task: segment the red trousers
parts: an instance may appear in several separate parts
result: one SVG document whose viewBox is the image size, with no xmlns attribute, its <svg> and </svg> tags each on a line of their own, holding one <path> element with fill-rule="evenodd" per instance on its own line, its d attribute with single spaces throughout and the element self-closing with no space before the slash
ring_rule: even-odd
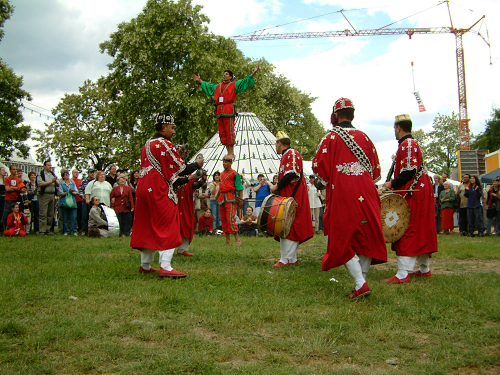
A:
<svg viewBox="0 0 500 375">
<path fill-rule="evenodd" d="M 4 230 L 3 236 L 15 236 L 15 232 L 16 228 L 14 227 L 12 227 L 5 231 Z M 18 233 L 19 237 L 26 237 L 26 233 L 23 228 L 21 228 Z"/>
<path fill-rule="evenodd" d="M 236 136 L 234 128 L 234 117 L 220 117 L 218 120 L 218 126 L 219 136 L 221 144 L 226 145 L 234 145 L 235 143 Z"/>
<path fill-rule="evenodd" d="M 220 213 L 220 217 L 222 225 L 223 232 L 226 234 L 230 234 L 234 233 L 239 232 L 239 228 L 234 219 L 236 214 L 237 204 L 235 203 L 226 202 L 219 206 Z"/>
</svg>

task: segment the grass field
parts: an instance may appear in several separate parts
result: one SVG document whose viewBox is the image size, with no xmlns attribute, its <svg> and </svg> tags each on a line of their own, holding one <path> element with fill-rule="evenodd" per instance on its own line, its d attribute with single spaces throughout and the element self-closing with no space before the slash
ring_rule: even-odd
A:
<svg viewBox="0 0 500 375">
<path fill-rule="evenodd" d="M 379 281 L 395 274 L 395 255 L 389 250 L 390 262 L 371 268 L 367 280 L 374 294 L 355 303 L 346 298 L 354 284 L 344 267 L 321 272 L 321 257 L 325 250 L 324 236 L 317 236 L 299 247 L 299 266 L 280 269 L 271 267 L 279 257 L 279 244 L 270 238 L 244 238 L 242 247 L 223 246 L 224 238 L 195 238 L 191 247 L 194 257 L 174 257 L 173 267 L 188 274 L 188 279 L 161 279 L 153 274 L 139 274 L 139 252 L 129 248 L 129 238 L 96 239 L 55 236 L 50 237 L 0 238 L 0 374 L 432 374 L 500 374 L 500 240 L 494 237 L 464 238 L 457 236 L 439 236 L 439 251 L 432 259 L 433 277 L 402 285 L 385 285 Z M 339 282 L 329 281 L 333 277 Z"/>
</svg>

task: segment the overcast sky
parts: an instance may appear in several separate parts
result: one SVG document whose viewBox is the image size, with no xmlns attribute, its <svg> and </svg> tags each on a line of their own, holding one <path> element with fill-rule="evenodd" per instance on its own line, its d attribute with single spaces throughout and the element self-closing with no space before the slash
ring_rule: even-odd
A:
<svg viewBox="0 0 500 375">
<path fill-rule="evenodd" d="M 416 35 L 410 40 L 407 36 L 331 38 L 318 39 L 239 42 L 238 46 L 247 57 L 267 59 L 299 89 L 317 98 L 312 110 L 327 130 L 332 106 L 337 98 L 344 96 L 353 100 L 356 107 L 355 126 L 368 134 L 376 144 L 381 160 L 386 164 L 397 147 L 392 128 L 395 114 L 408 113 L 412 117 L 415 129 L 431 130 L 432 121 L 437 115 L 458 112 L 458 88 L 454 34 L 440 35 Z M 99 54 L 98 44 L 107 39 L 120 22 L 128 21 L 142 10 L 146 0 L 10 0 L 15 7 L 14 15 L 5 25 L 5 36 L 0 46 L 0 57 L 20 75 L 24 75 L 24 87 L 33 96 L 32 107 L 46 114 L 51 113 L 37 107 L 54 108 L 64 93 L 76 92 L 86 79 L 94 80 L 107 73 L 108 56 Z M 332 13 L 342 9 L 355 29 L 377 29 L 435 5 L 439 1 L 375 0 L 298 0 L 290 1 L 266 0 L 197 0 L 211 20 L 209 27 L 213 32 L 228 37 L 266 28 L 272 33 L 287 32 L 343 30 L 351 27 L 340 13 Z M 454 0 L 449 2 L 455 27 L 467 28 L 486 14 L 486 22 L 481 24 L 481 34 L 490 36 L 491 50 L 477 34 L 469 33 L 463 37 L 468 105 L 471 131 L 475 133 L 482 132 L 493 106 L 499 106 L 500 82 L 499 55 L 500 27 L 496 21 L 500 12 L 500 0 Z M 390 26 L 395 27 L 434 27 L 451 25 L 447 10 L 444 4 Z M 41 129 L 47 118 L 25 110 L 25 123 Z M 416 90 L 420 92 L 427 111 L 420 114 L 413 93 L 411 61 L 414 65 Z M 291 22 L 327 14 L 332 14 L 299 22 Z"/>
</svg>

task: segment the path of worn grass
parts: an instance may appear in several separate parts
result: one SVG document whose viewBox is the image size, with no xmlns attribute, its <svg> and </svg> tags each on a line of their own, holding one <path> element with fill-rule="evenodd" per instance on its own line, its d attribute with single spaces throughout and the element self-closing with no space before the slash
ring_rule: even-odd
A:
<svg viewBox="0 0 500 375">
<path fill-rule="evenodd" d="M 386 285 L 379 282 L 395 273 L 394 255 L 390 252 L 392 264 L 372 267 L 367 279 L 374 294 L 363 300 L 351 303 L 345 297 L 354 285 L 344 267 L 322 273 L 320 263 L 325 249 L 323 236 L 318 236 L 300 247 L 300 266 L 275 270 L 272 266 L 279 254 L 279 244 L 270 238 L 245 238 L 242 248 L 222 246 L 223 238 L 195 238 L 192 247 L 194 258 L 174 257 L 174 268 L 188 273 L 189 277 L 181 280 L 161 279 L 154 275 L 139 275 L 139 253 L 129 248 L 127 239 L 99 239 L 31 236 L 25 239 L 0 239 L 0 373 L 5 374 L 236 374 L 449 374 L 492 374 L 500 372 L 500 276 L 495 268 L 454 267 L 455 263 L 478 260 L 483 263 L 500 264 L 500 241 L 496 238 L 439 237 L 440 251 L 432 260 L 446 271 L 429 279 L 412 281 L 410 285 Z M 386 364 L 388 359 L 395 359 L 395 365 Z M 329 282 L 333 276 L 340 282 Z"/>
</svg>

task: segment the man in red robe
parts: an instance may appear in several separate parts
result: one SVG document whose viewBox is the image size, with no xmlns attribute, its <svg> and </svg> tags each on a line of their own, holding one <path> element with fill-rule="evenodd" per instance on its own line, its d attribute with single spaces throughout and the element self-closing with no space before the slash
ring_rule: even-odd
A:
<svg viewBox="0 0 500 375">
<path fill-rule="evenodd" d="M 385 183 L 384 187 L 397 190 L 412 190 L 408 192 L 399 192 L 407 201 L 411 211 L 410 222 L 407 230 L 401 239 L 392 244 L 392 249 L 396 251 L 398 262 L 398 271 L 396 275 L 381 282 L 393 284 L 410 283 L 409 276 L 424 277 L 431 277 L 430 264 L 430 254 L 437 251 L 437 236 L 435 222 L 435 208 L 433 186 L 424 163 L 419 145 L 411 135 L 412 123 L 410 116 L 405 114 L 396 116 L 394 127 L 395 136 L 399 144 L 394 163 L 394 174 L 395 178 Z M 417 261 L 420 266 L 419 270 L 412 272 Z"/>
<path fill-rule="evenodd" d="M 202 81 L 199 75 L 193 74 L 192 79 L 198 82 L 202 85 L 202 91 L 206 94 L 215 98 L 215 108 L 214 117 L 218 119 L 218 130 L 221 143 L 226 146 L 228 153 L 226 157 L 230 159 L 234 159 L 234 146 L 236 138 L 234 127 L 234 120 L 236 113 L 234 106 L 234 102 L 238 94 L 252 87 L 255 81 L 254 76 L 260 68 L 256 66 L 251 74 L 243 79 L 236 81 L 232 81 L 234 74 L 229 70 L 225 70 L 223 76 L 223 82 L 218 84 L 212 84 L 208 82 Z"/>
<path fill-rule="evenodd" d="M 223 160 L 223 164 L 224 170 L 221 174 L 220 180 L 219 193 L 217 200 L 219 206 L 223 232 L 225 233 L 226 239 L 225 245 L 229 245 L 231 234 L 234 234 L 235 238 L 235 246 L 241 246 L 238 226 L 235 221 L 238 201 L 236 195 L 238 193 L 239 203 L 242 207 L 243 203 L 242 197 L 243 191 L 243 187 L 240 176 L 237 171 L 232 169 L 232 159 L 225 157 Z"/>
<path fill-rule="evenodd" d="M 327 233 L 327 251 L 322 260 L 322 270 L 325 271 L 344 264 L 356 283 L 354 291 L 347 298 L 356 299 L 371 293 L 365 278 L 371 264 L 387 262 L 387 251 L 381 224 L 381 203 L 375 184 L 380 178 L 381 170 L 375 146 L 365 133 L 354 128 L 352 124 L 355 109 L 352 101 L 346 98 L 340 98 L 335 102 L 334 113 L 338 120 L 332 131 L 322 138 L 313 161 L 313 170 L 318 176 L 320 181 L 326 189 L 327 202 L 323 218 L 324 227 L 328 228 Z"/>
<path fill-rule="evenodd" d="M 275 236 L 275 240 L 280 241 L 280 260 L 273 266 L 277 268 L 293 265 L 298 265 L 297 254 L 298 245 L 308 240 L 314 236 L 314 232 L 310 210 L 306 181 L 303 175 L 303 161 L 302 157 L 298 151 L 290 147 L 291 144 L 290 139 L 285 133 L 280 131 L 277 135 L 276 144 L 276 149 L 277 153 L 282 155 L 280 165 L 277 184 L 270 187 L 271 192 L 284 197 L 293 197 L 297 204 L 295 218 L 288 236 L 285 239 Z"/>
<path fill-rule="evenodd" d="M 187 276 L 183 273 L 175 270 L 171 267 L 171 260 L 176 247 L 182 244 L 176 189 L 197 177 L 190 174 L 203 165 L 203 159 L 199 159 L 197 162 L 186 165 L 178 153 L 176 147 L 170 140 L 175 132 L 174 118 L 169 114 L 161 113 L 157 116 L 155 125 L 157 133 L 150 139 L 146 143 L 142 150 L 140 176 L 136 191 L 136 202 L 135 217 L 131 239 L 131 247 L 141 250 L 141 262 L 140 273 L 158 272 L 158 270 L 150 267 L 150 263 L 153 262 L 155 250 L 159 252 L 160 269 L 159 276 L 176 278 Z"/>
</svg>

